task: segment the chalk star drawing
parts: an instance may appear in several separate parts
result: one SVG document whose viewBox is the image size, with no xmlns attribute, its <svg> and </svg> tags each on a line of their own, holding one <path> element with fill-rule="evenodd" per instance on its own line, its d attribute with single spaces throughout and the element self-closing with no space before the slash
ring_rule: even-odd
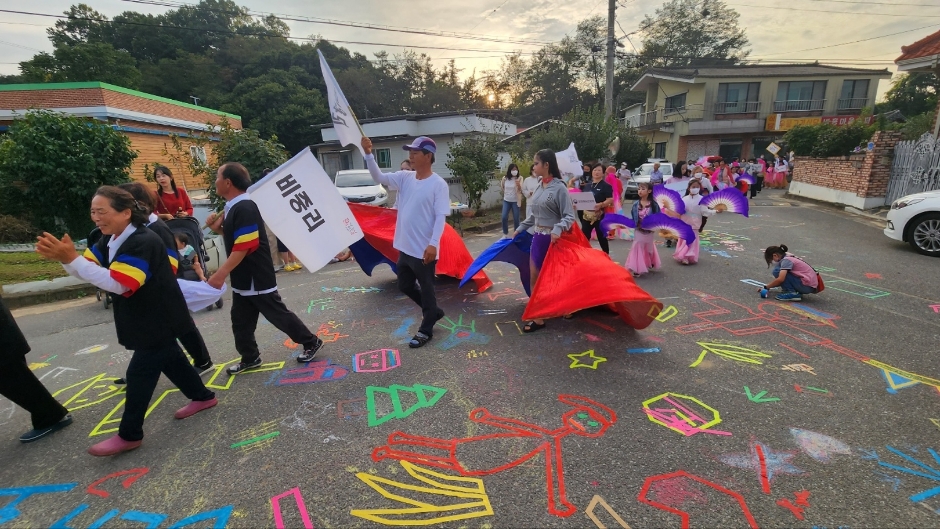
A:
<svg viewBox="0 0 940 529">
<path fill-rule="evenodd" d="M 473 343 L 479 345 L 485 345 L 489 343 L 490 337 L 480 333 L 475 330 L 475 320 L 470 320 L 469 324 L 463 323 L 463 314 L 460 314 L 456 322 L 447 316 L 436 324 L 449 331 L 451 333 L 445 339 L 438 344 L 438 348 L 446 350 L 464 344 Z"/>
<path fill-rule="evenodd" d="M 904 466 L 898 466 L 878 460 L 878 465 L 888 468 L 907 474 L 924 478 L 936 482 L 940 482 L 940 471 L 929 463 L 935 463 L 940 465 L 940 457 L 934 449 L 930 448 L 927 449 L 934 461 L 930 462 L 925 462 L 917 459 L 891 446 L 886 446 L 887 450 L 919 468 L 917 470 Z M 913 495 L 908 498 L 914 502 L 920 502 L 938 495 L 940 495 L 940 485 Z"/>
<path fill-rule="evenodd" d="M 805 472 L 790 462 L 796 456 L 795 452 L 773 450 L 759 441 L 751 441 L 749 452 L 741 453 L 732 453 L 719 456 L 720 461 L 730 466 L 743 469 L 754 470 L 759 476 L 765 494 L 770 494 L 770 485 L 774 477 L 779 474 L 799 475 Z"/>
<path fill-rule="evenodd" d="M 569 367 L 572 368 L 588 368 L 596 370 L 599 364 L 608 360 L 604 357 L 596 356 L 594 350 L 589 350 L 579 354 L 569 354 L 567 355 L 572 361 Z M 590 363 L 581 361 L 581 357 L 585 357 L 586 355 Z"/>
<path fill-rule="evenodd" d="M 643 410 L 647 415 L 650 421 L 661 425 L 686 436 L 691 436 L 697 433 L 709 433 L 719 435 L 731 435 L 730 432 L 719 431 L 709 429 L 722 421 L 719 412 L 696 398 L 689 396 L 672 393 L 664 393 L 643 402 Z M 697 412 L 691 408 L 696 405 L 701 410 Z"/>
<path fill-rule="evenodd" d="M 795 428 L 790 428 L 790 432 L 794 439 L 800 447 L 802 451 L 812 458 L 823 463 L 829 463 L 835 454 L 851 455 L 851 447 L 839 440 L 829 436 L 812 431 Z"/>
<path fill-rule="evenodd" d="M 387 499 L 407 505 L 401 508 L 356 509 L 350 510 L 351 515 L 385 525 L 402 526 L 434 525 L 453 521 L 494 515 L 482 478 L 461 477 L 442 474 L 406 461 L 398 461 L 409 475 L 426 486 L 418 486 L 408 483 L 392 480 L 362 472 L 357 473 L 357 477 L 370 487 Z M 406 490 L 411 497 L 420 492 L 422 500 L 414 500 L 402 495 Z"/>
</svg>

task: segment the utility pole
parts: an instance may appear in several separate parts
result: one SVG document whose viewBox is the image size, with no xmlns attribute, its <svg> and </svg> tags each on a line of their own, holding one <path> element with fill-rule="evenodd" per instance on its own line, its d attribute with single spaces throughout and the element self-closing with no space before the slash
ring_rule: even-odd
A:
<svg viewBox="0 0 940 529">
<path fill-rule="evenodd" d="M 614 32 L 616 0 L 609 0 L 607 36 L 606 80 L 605 97 L 605 117 L 610 117 L 613 111 L 613 92 L 616 43 Z"/>
</svg>

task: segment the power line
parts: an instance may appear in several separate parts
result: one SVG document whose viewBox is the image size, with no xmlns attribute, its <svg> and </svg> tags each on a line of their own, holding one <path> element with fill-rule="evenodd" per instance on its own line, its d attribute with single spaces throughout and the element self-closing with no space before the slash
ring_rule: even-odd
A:
<svg viewBox="0 0 940 529">
<path fill-rule="evenodd" d="M 780 55 L 786 53 L 798 53 L 806 51 L 811 51 L 836 47 L 846 45 L 869 41 L 888 37 L 906 33 L 928 29 L 940 26 L 940 24 L 932 24 L 934 25 L 925 26 L 884 35 L 835 44 L 817 47 L 779 53 L 774 53 L 763 55 L 768 56 Z"/>
<path fill-rule="evenodd" d="M 900 6 L 925 7 L 933 7 L 935 8 L 940 7 L 938 4 L 918 4 L 910 3 L 888 2 L 867 2 L 856 0 L 808 0 L 806 1 L 822 2 L 845 3 L 864 5 L 877 5 Z"/>
<path fill-rule="evenodd" d="M 372 30 L 447 38 L 451 38 L 526 45 L 546 45 L 546 42 L 524 39 L 501 38 L 483 35 L 475 35 L 464 33 L 425 30 L 414 28 L 403 28 L 331 19 L 250 10 L 246 10 L 247 13 L 262 17 L 272 15 L 282 20 Z M 122 0 L 126 2 L 177 8 L 186 7 L 193 7 L 197 5 L 169 0 Z M 203 7 L 203 9 L 226 13 L 232 12 L 224 9 L 214 9 Z"/>
<path fill-rule="evenodd" d="M 877 13 L 837 11 L 829 10 L 822 10 L 806 9 L 800 8 L 798 12 L 807 12 L 830 13 L 857 16 L 882 16 L 895 17 L 918 18 L 940 18 L 940 15 L 908 14 Z M 726 5 L 771 9 L 776 6 L 728 3 Z"/>
</svg>

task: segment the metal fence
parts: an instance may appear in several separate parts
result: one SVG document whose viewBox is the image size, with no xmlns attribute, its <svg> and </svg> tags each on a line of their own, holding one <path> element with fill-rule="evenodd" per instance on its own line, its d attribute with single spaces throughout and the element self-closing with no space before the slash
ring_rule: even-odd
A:
<svg viewBox="0 0 940 529">
<path fill-rule="evenodd" d="M 940 140 L 929 133 L 926 133 L 917 140 L 905 141 L 900 142 L 896 145 L 886 199 L 887 206 L 897 199 L 910 194 L 940 189 Z"/>
</svg>

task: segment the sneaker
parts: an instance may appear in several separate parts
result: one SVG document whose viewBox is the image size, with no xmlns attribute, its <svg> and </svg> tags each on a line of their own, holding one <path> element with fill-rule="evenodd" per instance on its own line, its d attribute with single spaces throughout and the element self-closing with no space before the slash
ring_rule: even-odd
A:
<svg viewBox="0 0 940 529">
<path fill-rule="evenodd" d="M 260 356 L 253 361 L 249 362 L 240 362 L 234 365 L 227 368 L 226 371 L 229 375 L 233 375 L 241 373 L 258 368 L 262 365 L 262 361 Z"/>
<path fill-rule="evenodd" d="M 117 434 L 107 440 L 96 444 L 88 449 L 88 453 L 94 456 L 109 456 L 132 450 L 137 448 L 141 445 L 141 441 L 126 441 Z"/>
<path fill-rule="evenodd" d="M 315 343 L 311 347 L 305 348 L 303 352 L 297 357 L 297 361 L 301 363 L 305 363 L 313 360 L 318 352 L 322 347 L 324 343 L 321 339 L 317 338 Z"/>
<path fill-rule="evenodd" d="M 794 302 L 802 301 L 802 294 L 798 292 L 783 292 L 775 297 L 776 300 L 785 301 L 796 301 Z"/>
<path fill-rule="evenodd" d="M 200 377 L 205 374 L 213 370 L 214 366 L 213 362 L 211 360 L 202 366 L 193 366 L 196 372 Z"/>
<path fill-rule="evenodd" d="M 293 264 L 293 270 L 299 270 L 303 268 L 303 266 L 301 263 L 297 262 Z"/>
<path fill-rule="evenodd" d="M 66 414 L 62 419 L 53 425 L 46 428 L 30 430 L 22 435 L 19 438 L 22 443 L 29 443 L 38 440 L 55 432 L 73 423 L 72 415 Z"/>
<path fill-rule="evenodd" d="M 286 266 L 284 265 L 279 265 L 274 268 L 275 273 L 278 273 L 286 269 Z"/>
</svg>

